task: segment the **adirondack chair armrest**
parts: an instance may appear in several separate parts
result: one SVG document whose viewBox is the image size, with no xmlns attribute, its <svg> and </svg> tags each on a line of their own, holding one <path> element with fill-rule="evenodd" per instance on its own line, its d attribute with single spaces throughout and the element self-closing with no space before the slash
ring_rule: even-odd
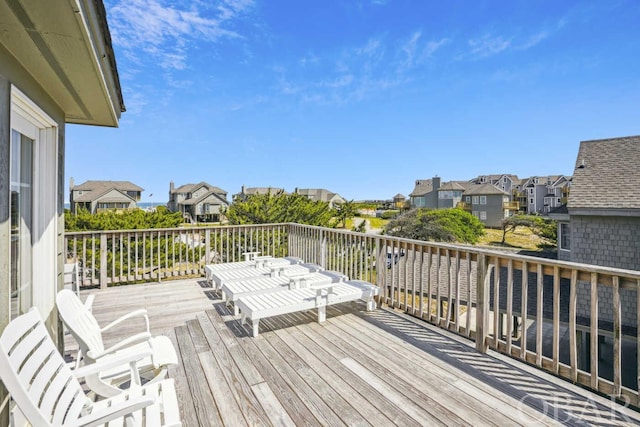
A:
<svg viewBox="0 0 640 427">
<path fill-rule="evenodd" d="M 92 313 L 92 309 L 93 303 L 95 299 L 95 294 L 89 294 L 86 299 L 84 304 L 88 311 Z"/>
<path fill-rule="evenodd" d="M 150 328 L 148 316 L 146 309 L 142 308 L 142 309 L 135 310 L 115 320 L 101 329 L 102 333 L 103 332 L 107 331 L 113 327 L 116 326 L 125 321 L 135 317 L 144 317 L 146 326 L 147 333 L 150 333 Z"/>
<path fill-rule="evenodd" d="M 277 277 L 281 276 L 284 271 L 285 267 L 286 266 L 282 266 L 278 265 L 279 266 L 270 266 L 270 277 Z"/>
<path fill-rule="evenodd" d="M 149 396 L 130 397 L 127 401 L 117 402 L 106 408 L 94 411 L 87 415 L 78 418 L 72 425 L 87 427 L 102 425 L 111 420 L 125 416 L 133 412 L 149 406 L 155 403 L 156 398 Z"/>
<path fill-rule="evenodd" d="M 150 348 L 149 350 L 132 353 L 132 352 L 121 354 L 105 359 L 101 359 L 96 362 L 73 369 L 72 372 L 76 378 L 80 378 L 100 373 L 100 372 L 128 364 L 133 365 L 131 369 L 135 369 L 135 363 L 153 354 Z"/>
<path fill-rule="evenodd" d="M 93 359 L 99 358 L 107 354 L 110 354 L 118 350 L 131 345 L 139 342 L 148 340 L 151 338 L 151 334 L 148 332 L 142 332 L 127 338 L 100 352 L 89 352 L 87 355 Z"/>
</svg>

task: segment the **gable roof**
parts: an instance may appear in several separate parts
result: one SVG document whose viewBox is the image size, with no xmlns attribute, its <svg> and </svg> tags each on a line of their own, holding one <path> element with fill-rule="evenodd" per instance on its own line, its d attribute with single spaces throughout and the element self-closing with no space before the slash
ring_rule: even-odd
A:
<svg viewBox="0 0 640 427">
<path fill-rule="evenodd" d="M 283 188 L 271 187 L 250 187 L 248 188 L 243 188 L 239 194 L 250 195 L 271 193 L 272 194 L 277 194 L 281 192 L 284 194 L 288 194 Z"/>
<path fill-rule="evenodd" d="M 115 187 L 104 187 L 92 191 L 88 191 L 80 196 L 74 199 L 74 203 L 86 203 L 95 201 L 100 199 L 102 201 L 106 203 L 109 202 L 134 201 L 136 200 L 121 190 Z M 113 193 L 106 198 L 104 196 L 110 193 Z"/>
<path fill-rule="evenodd" d="M 79 185 L 72 187 L 71 191 L 81 190 L 82 191 L 104 191 L 113 188 L 115 188 L 120 191 L 144 191 L 144 189 L 128 181 L 107 181 L 89 180 Z"/>
<path fill-rule="evenodd" d="M 185 184 L 169 192 L 172 194 L 176 194 L 191 193 L 202 187 L 207 187 L 208 191 L 226 195 L 227 193 L 226 191 L 220 188 L 203 181 L 195 184 Z"/>
<path fill-rule="evenodd" d="M 467 195 L 509 195 L 509 193 L 499 188 L 498 188 L 491 184 L 478 184 L 470 187 L 462 194 Z"/>
<path fill-rule="evenodd" d="M 437 191 L 446 190 L 453 191 L 451 190 L 460 191 L 464 191 L 465 187 L 458 182 L 454 181 L 451 181 L 444 183 Z"/>
<path fill-rule="evenodd" d="M 216 199 L 222 204 L 227 205 L 229 204 L 226 198 L 226 193 L 224 193 L 225 197 L 222 197 L 221 193 L 211 190 L 198 197 L 194 197 L 184 200 L 178 204 L 183 205 L 196 205 L 207 200 L 208 199 L 213 198 L 214 202 Z"/>
<path fill-rule="evenodd" d="M 422 196 L 427 194 L 433 191 L 433 179 L 425 179 L 423 180 L 417 180 L 413 191 L 408 196 Z"/>
<path fill-rule="evenodd" d="M 630 136 L 618 138 L 586 141 L 581 141 L 576 161 L 568 203 L 568 209 L 584 208 L 611 209 L 640 209 L 640 155 L 640 136 Z"/>
<path fill-rule="evenodd" d="M 319 201 L 328 202 L 336 196 L 342 198 L 342 197 L 337 194 L 326 189 L 319 188 L 321 189 L 307 188 L 309 189 L 297 189 L 294 191 L 298 194 L 303 195 L 308 197 L 312 200 Z"/>
</svg>

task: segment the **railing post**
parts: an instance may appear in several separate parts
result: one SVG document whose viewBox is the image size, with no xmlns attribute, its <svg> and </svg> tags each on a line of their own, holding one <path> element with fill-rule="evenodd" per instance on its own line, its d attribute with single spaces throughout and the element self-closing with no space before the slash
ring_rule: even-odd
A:
<svg viewBox="0 0 640 427">
<path fill-rule="evenodd" d="M 103 232 L 100 235 L 100 275 L 99 284 L 101 289 L 107 289 L 107 258 L 108 260 L 107 253 L 107 234 Z"/>
<path fill-rule="evenodd" d="M 324 232 L 324 230 L 320 230 L 321 243 L 320 244 L 320 266 L 325 269 L 326 269 L 326 236 Z"/>
<path fill-rule="evenodd" d="M 489 284 L 490 272 L 488 268 L 487 259 L 486 255 L 482 254 L 478 254 L 477 259 L 477 277 L 476 282 L 477 286 L 476 297 L 476 350 L 482 353 L 486 352 L 488 347 L 487 342 L 487 317 L 489 305 Z"/>
<path fill-rule="evenodd" d="M 210 255 L 211 257 L 210 248 L 211 231 L 208 227 L 205 230 L 205 261 L 204 263 L 205 265 L 211 262 Z"/>
</svg>

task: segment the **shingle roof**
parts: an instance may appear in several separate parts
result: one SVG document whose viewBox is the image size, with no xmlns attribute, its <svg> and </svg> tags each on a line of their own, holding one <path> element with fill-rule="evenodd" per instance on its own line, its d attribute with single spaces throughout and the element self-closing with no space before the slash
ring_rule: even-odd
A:
<svg viewBox="0 0 640 427">
<path fill-rule="evenodd" d="M 568 209 L 585 208 L 640 209 L 640 144 L 640 136 L 625 137 L 587 141 L 581 141 L 576 161 L 568 204 Z"/>
<path fill-rule="evenodd" d="M 490 184 L 478 184 L 472 186 L 465 191 L 463 195 L 492 195 L 496 194 L 501 195 L 508 195 L 509 193 Z"/>
<path fill-rule="evenodd" d="M 179 204 L 184 205 L 195 205 L 205 200 L 211 196 L 215 196 L 221 202 L 228 205 L 228 201 L 221 196 L 220 192 L 215 191 L 211 190 L 198 197 L 193 197 L 189 199 L 184 200 Z M 213 187 L 216 188 L 218 187 Z"/>
<path fill-rule="evenodd" d="M 431 179 L 426 179 L 424 180 L 417 180 L 416 183 L 414 190 L 410 193 L 410 196 L 421 196 L 429 193 L 433 191 L 433 180 Z"/>
<path fill-rule="evenodd" d="M 185 184 L 179 187 L 174 189 L 171 193 L 176 194 L 183 194 L 192 192 L 203 186 L 207 187 L 209 191 L 214 192 L 220 194 L 228 194 L 225 190 L 207 183 L 203 181 L 195 184 Z"/>
<path fill-rule="evenodd" d="M 438 191 L 443 190 L 451 190 L 464 191 L 465 187 L 458 182 L 454 181 L 450 181 L 445 183 L 438 189 Z"/>
<path fill-rule="evenodd" d="M 400 199 L 405 200 L 406 198 L 403 194 L 400 193 L 396 194 L 393 198 L 393 200 L 397 200 Z"/>
<path fill-rule="evenodd" d="M 298 194 L 306 196 L 315 201 L 321 201 L 326 202 L 330 201 L 333 197 L 337 195 L 337 193 L 332 192 L 326 189 L 315 189 L 312 188 L 308 189 L 295 189 Z"/>
<path fill-rule="evenodd" d="M 78 185 L 73 187 L 72 190 L 93 191 L 103 191 L 111 188 L 115 188 L 120 191 L 144 191 L 144 189 L 128 181 L 106 181 L 90 180 Z"/>
<path fill-rule="evenodd" d="M 130 201 L 134 199 L 122 191 L 114 187 L 105 187 L 94 190 L 83 190 L 87 191 L 74 199 L 74 203 L 83 203 L 92 202 L 96 200 L 100 199 L 105 202 L 111 202 Z M 117 193 L 107 198 L 101 197 L 113 191 Z"/>
<path fill-rule="evenodd" d="M 286 195 L 286 191 L 282 188 L 270 187 L 251 187 L 249 188 L 245 188 L 244 190 L 244 194 L 246 195 L 263 194 L 271 193 L 272 194 L 276 194 L 281 192 Z M 243 193 L 238 193 L 241 194 Z"/>
</svg>

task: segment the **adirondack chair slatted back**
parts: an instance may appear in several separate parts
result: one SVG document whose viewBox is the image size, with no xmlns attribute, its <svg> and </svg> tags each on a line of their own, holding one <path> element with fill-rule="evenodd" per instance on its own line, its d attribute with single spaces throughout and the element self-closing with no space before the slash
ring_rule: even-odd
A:
<svg viewBox="0 0 640 427">
<path fill-rule="evenodd" d="M 84 394 L 79 383 L 65 363 L 43 323 L 37 308 L 32 308 L 29 312 L 13 320 L 5 329 L 0 339 L 0 378 L 7 388 L 13 399 L 31 424 L 35 426 L 44 426 L 63 425 L 66 421 L 77 419 L 85 406 L 92 404 Z"/>
<path fill-rule="evenodd" d="M 76 295 L 71 291 L 66 289 L 59 292 L 56 297 L 56 304 L 60 315 L 63 319 L 65 324 L 77 342 L 84 356 L 87 357 L 90 351 L 94 353 L 104 351 L 104 346 L 101 329 L 94 316 Z"/>
</svg>

